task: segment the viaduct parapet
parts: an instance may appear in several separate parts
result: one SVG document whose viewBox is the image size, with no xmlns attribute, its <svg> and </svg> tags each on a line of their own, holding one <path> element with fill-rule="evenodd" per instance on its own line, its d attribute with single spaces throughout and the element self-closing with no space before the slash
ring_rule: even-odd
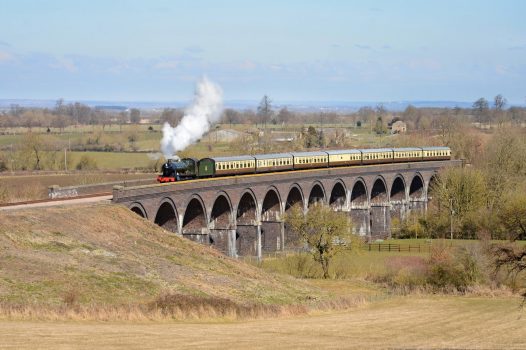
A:
<svg viewBox="0 0 526 350">
<path fill-rule="evenodd" d="M 390 237 L 391 231 L 391 220 L 396 217 L 402 218 L 412 211 L 426 211 L 429 187 L 439 169 L 449 166 L 461 166 L 461 161 L 453 160 L 329 168 L 193 180 L 167 184 L 132 187 L 116 187 L 113 191 L 113 203 L 124 205 L 139 215 L 159 225 L 168 231 L 204 244 L 210 245 L 230 256 L 261 256 L 265 252 L 271 252 L 293 248 L 297 241 L 288 230 L 283 220 L 284 215 L 296 204 L 305 210 L 315 203 L 324 202 L 339 211 L 348 212 L 352 219 L 354 232 L 370 239 Z"/>
</svg>

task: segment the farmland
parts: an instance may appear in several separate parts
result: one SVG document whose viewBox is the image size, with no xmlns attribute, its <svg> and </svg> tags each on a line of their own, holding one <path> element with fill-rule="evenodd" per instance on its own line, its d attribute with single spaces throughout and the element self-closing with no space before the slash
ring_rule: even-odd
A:
<svg viewBox="0 0 526 350">
<path fill-rule="evenodd" d="M 0 334 L 5 348 L 32 349 L 36 347 L 43 349 L 69 348 L 150 349 L 170 348 L 182 346 L 197 349 L 213 348 L 224 349 L 295 349 L 308 347 L 334 349 L 340 348 L 353 349 L 422 348 L 493 348 L 522 349 L 526 347 L 526 318 L 521 316 L 516 299 L 442 296 L 422 296 L 407 298 L 398 297 L 363 306 L 351 311 L 313 315 L 306 317 L 287 317 L 246 322 L 227 322 L 223 321 L 182 323 L 120 322 L 95 323 L 91 322 L 54 322 L 38 321 L 10 322 L 0 321 Z"/>
</svg>

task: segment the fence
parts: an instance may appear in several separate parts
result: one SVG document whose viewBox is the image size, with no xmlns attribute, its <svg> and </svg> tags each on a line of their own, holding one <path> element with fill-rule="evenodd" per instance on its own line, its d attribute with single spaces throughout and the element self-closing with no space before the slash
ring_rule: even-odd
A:
<svg viewBox="0 0 526 350">
<path fill-rule="evenodd" d="M 402 244 L 380 243 L 369 243 L 364 245 L 363 244 L 363 249 L 368 251 L 389 252 L 430 252 L 430 244 Z"/>
</svg>

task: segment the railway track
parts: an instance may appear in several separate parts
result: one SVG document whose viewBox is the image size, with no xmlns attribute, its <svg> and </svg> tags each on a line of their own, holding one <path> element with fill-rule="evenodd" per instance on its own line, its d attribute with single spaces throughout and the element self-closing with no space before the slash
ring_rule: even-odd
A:
<svg viewBox="0 0 526 350">
<path fill-rule="evenodd" d="M 11 203 L 0 204 L 0 210 L 6 210 L 19 209 L 41 207 L 51 206 L 58 205 L 63 205 L 84 203 L 95 202 L 101 200 L 110 200 L 112 197 L 112 192 L 104 192 L 100 193 L 90 194 L 72 197 L 49 199 L 44 199 Z"/>
</svg>

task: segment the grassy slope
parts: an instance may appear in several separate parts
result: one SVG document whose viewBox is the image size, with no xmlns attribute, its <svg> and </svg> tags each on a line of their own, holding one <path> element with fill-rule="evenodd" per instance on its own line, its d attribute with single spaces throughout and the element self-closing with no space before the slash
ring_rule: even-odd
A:
<svg viewBox="0 0 526 350">
<path fill-rule="evenodd" d="M 77 293 L 80 302 L 102 304 L 143 303 L 151 301 L 163 290 L 193 295 L 202 295 L 227 298 L 246 303 L 282 304 L 299 303 L 313 299 L 323 299 L 326 293 L 308 284 L 288 277 L 272 275 L 252 266 L 226 257 L 211 249 L 173 235 L 138 217 L 125 208 L 103 204 L 87 206 L 63 207 L 7 212 L 0 212 L 0 301 L 23 303 L 61 304 L 69 290 Z"/>
</svg>

